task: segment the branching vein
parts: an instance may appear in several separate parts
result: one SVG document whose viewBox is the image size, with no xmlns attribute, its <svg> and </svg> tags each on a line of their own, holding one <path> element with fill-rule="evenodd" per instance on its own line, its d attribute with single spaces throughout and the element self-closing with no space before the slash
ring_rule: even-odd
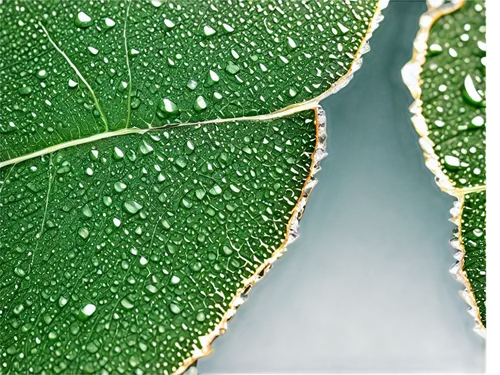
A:
<svg viewBox="0 0 500 375">
<path fill-rule="evenodd" d="M 78 76 L 89 90 L 94 100 L 94 102 L 98 110 L 105 125 L 105 130 L 108 131 L 108 122 L 105 114 L 98 100 L 94 91 L 90 85 L 79 70 L 74 64 L 64 51 L 61 50 L 58 46 L 53 40 L 47 30 L 43 25 L 43 24 L 39 22 L 39 26 L 40 26 L 47 37 L 49 41 L 52 45 L 65 59 Z"/>
</svg>

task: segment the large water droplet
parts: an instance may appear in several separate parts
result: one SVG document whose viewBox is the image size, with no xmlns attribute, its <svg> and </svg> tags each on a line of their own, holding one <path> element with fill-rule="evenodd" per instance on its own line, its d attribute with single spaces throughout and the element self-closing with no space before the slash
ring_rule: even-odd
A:
<svg viewBox="0 0 500 375">
<path fill-rule="evenodd" d="M 136 201 L 129 200 L 124 202 L 123 206 L 125 210 L 132 214 L 134 214 L 136 213 L 144 207 Z"/>
<path fill-rule="evenodd" d="M 177 114 L 178 112 L 178 108 L 176 104 L 170 100 L 166 98 L 164 98 L 160 103 L 159 107 L 162 112 L 172 115 L 173 114 Z"/>
<path fill-rule="evenodd" d="M 92 23 L 93 22 L 90 16 L 83 12 L 79 12 L 76 16 L 75 19 L 75 23 L 77 26 L 82 28 L 89 27 Z"/>
</svg>

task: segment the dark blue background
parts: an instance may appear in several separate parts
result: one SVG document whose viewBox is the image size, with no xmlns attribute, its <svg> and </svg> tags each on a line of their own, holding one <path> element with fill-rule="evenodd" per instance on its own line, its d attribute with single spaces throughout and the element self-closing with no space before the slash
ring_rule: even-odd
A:
<svg viewBox="0 0 500 375">
<path fill-rule="evenodd" d="M 252 291 L 248 300 L 238 311 L 227 332 L 215 341 L 212 355 L 199 361 L 199 371 L 203 373 L 318 372 L 483 372 L 485 343 L 473 330 L 474 322 L 458 292 L 462 287 L 448 271 L 454 261 L 449 243 L 454 225 L 448 221 L 453 198 L 440 191 L 425 166 L 417 135 L 412 126 L 408 109 L 412 99 L 401 78 L 401 68 L 411 57 L 413 40 L 418 28 L 418 19 L 427 7 L 423 1 L 392 1 L 384 13 L 385 19 L 370 41 L 372 51 L 365 55 L 363 65 L 346 88 L 322 102 L 328 117 L 328 157 L 322 161 L 322 170 L 317 176 L 319 183 L 312 194 L 300 228 L 300 239 L 290 246 L 287 253 Z"/>
</svg>

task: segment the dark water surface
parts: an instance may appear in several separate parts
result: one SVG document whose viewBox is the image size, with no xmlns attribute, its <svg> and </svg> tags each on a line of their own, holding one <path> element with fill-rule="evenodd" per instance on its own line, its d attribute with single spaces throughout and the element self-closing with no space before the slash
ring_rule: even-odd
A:
<svg viewBox="0 0 500 375">
<path fill-rule="evenodd" d="M 412 99 L 401 79 L 400 69 L 411 58 L 412 42 L 418 27 L 418 18 L 425 8 L 423 1 L 392 1 L 384 13 L 385 19 L 371 40 L 372 51 L 365 56 L 363 66 L 346 88 L 322 102 L 328 117 L 328 157 L 322 161 L 322 170 L 317 176 L 319 183 L 312 194 L 300 227 L 300 237 L 252 292 L 229 325 L 228 331 L 215 341 L 212 355 L 199 361 L 200 373 L 387 372 L 479 372 L 484 370 L 485 341 L 472 331 L 474 322 L 458 292 L 462 287 L 448 271 L 454 261 L 448 241 L 454 227 L 449 221 L 453 198 L 438 190 L 431 173 L 425 168 L 417 136 L 411 124 L 408 109 Z"/>
</svg>

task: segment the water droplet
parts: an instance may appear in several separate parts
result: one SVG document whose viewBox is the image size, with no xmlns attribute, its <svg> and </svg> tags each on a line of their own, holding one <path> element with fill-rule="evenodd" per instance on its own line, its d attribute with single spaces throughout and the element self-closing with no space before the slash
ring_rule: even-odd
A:
<svg viewBox="0 0 500 375">
<path fill-rule="evenodd" d="M 32 92 L 32 88 L 28 86 L 24 86 L 20 88 L 19 89 L 19 93 L 22 95 L 28 95 Z"/>
<path fill-rule="evenodd" d="M 84 227 L 83 227 L 78 230 L 78 234 L 84 239 L 87 239 L 89 235 L 89 231 L 88 228 Z"/>
<path fill-rule="evenodd" d="M 197 82 L 194 80 L 190 79 L 187 84 L 187 87 L 192 90 L 194 90 L 197 86 Z"/>
<path fill-rule="evenodd" d="M 145 288 L 147 292 L 152 295 L 153 294 L 157 293 L 158 289 L 153 285 L 147 285 Z"/>
<path fill-rule="evenodd" d="M 123 298 L 125 299 L 122 299 L 120 303 L 124 308 L 129 310 L 133 308 L 134 306 L 127 298 Z"/>
<path fill-rule="evenodd" d="M 217 32 L 210 26 L 207 25 L 203 27 L 203 32 L 206 37 L 211 36 L 215 34 Z"/>
<path fill-rule="evenodd" d="M 344 34 L 348 32 L 349 30 L 349 29 L 339 22 L 337 22 L 337 24 L 341 32 L 342 33 Z"/>
<path fill-rule="evenodd" d="M 290 46 L 290 48 L 294 49 L 298 46 L 297 45 L 294 40 L 290 37 L 287 37 L 287 41 L 289 46 Z"/>
<path fill-rule="evenodd" d="M 194 106 L 195 110 L 200 111 L 201 111 L 207 108 L 207 104 L 203 96 L 198 96 L 195 102 Z"/>
<path fill-rule="evenodd" d="M 83 12 L 79 12 L 76 17 L 75 20 L 75 24 L 79 27 L 83 28 L 88 27 L 92 24 L 92 20 L 90 16 Z"/>
<path fill-rule="evenodd" d="M 172 21 L 168 19 L 164 19 L 164 25 L 169 29 L 171 29 L 175 27 L 175 25 Z"/>
<path fill-rule="evenodd" d="M 117 147 L 115 145 L 113 153 L 113 157 L 116 161 L 117 160 L 123 159 L 124 155 L 123 151 Z"/>
<path fill-rule="evenodd" d="M 188 140 L 186 144 L 185 149 L 186 154 L 190 154 L 194 151 L 195 147 L 191 140 Z"/>
<path fill-rule="evenodd" d="M 92 316 L 96 310 L 96 306 L 94 304 L 90 303 L 86 305 L 80 310 L 79 317 L 81 320 L 85 320 Z"/>
<path fill-rule="evenodd" d="M 436 43 L 432 44 L 431 44 L 429 48 L 429 51 L 431 55 L 439 55 L 442 51 L 443 53 L 443 47 L 442 47 L 438 44 L 434 44 Z"/>
<path fill-rule="evenodd" d="M 205 319 L 205 314 L 203 312 L 199 312 L 196 316 L 196 320 L 200 322 L 203 322 Z"/>
<path fill-rule="evenodd" d="M 62 296 L 61 296 L 58 301 L 58 305 L 61 307 L 63 307 L 67 304 L 68 300 L 66 297 Z"/>
<path fill-rule="evenodd" d="M 109 18 L 105 18 L 105 24 L 108 29 L 114 27 L 116 23 L 115 22 L 113 19 Z"/>
<path fill-rule="evenodd" d="M 20 304 L 16 306 L 13 310 L 13 311 L 15 315 L 19 315 L 24 309 L 24 305 L 22 304 Z"/>
<path fill-rule="evenodd" d="M 196 197 L 200 200 L 202 200 L 206 194 L 205 190 L 202 188 L 200 188 L 195 191 L 195 193 Z"/>
<path fill-rule="evenodd" d="M 36 75 L 37 75 L 38 78 L 43 79 L 47 77 L 48 73 L 45 69 L 42 69 L 38 71 Z"/>
<path fill-rule="evenodd" d="M 475 116 L 471 121 L 474 126 L 483 126 L 485 124 L 485 120 L 484 120 L 483 116 Z"/>
<path fill-rule="evenodd" d="M 211 70 L 209 72 L 209 77 L 210 81 L 214 83 L 214 82 L 218 82 L 220 78 L 219 79 L 219 75 L 215 72 Z"/>
<path fill-rule="evenodd" d="M 82 208 L 82 212 L 85 217 L 90 218 L 92 217 L 92 212 L 89 205 L 87 204 Z"/>
<path fill-rule="evenodd" d="M 142 205 L 135 201 L 134 201 L 129 200 L 124 202 L 123 206 L 125 210 L 132 214 L 134 214 L 141 210 L 143 207 Z"/>
<path fill-rule="evenodd" d="M 179 314 L 181 312 L 181 308 L 176 304 L 175 303 L 171 303 L 169 307 L 172 313 L 177 314 Z"/>
<path fill-rule="evenodd" d="M 108 196 L 103 196 L 103 203 L 107 206 L 109 207 L 112 203 L 112 198 Z"/>
<path fill-rule="evenodd" d="M 178 108 L 176 104 L 170 100 L 166 98 L 165 98 L 160 102 L 160 106 L 159 106 L 161 111 L 167 114 L 177 114 L 178 112 Z"/>
<path fill-rule="evenodd" d="M 239 72 L 240 68 L 239 66 L 230 61 L 226 67 L 226 71 L 231 74 L 235 75 L 236 74 Z"/>
<path fill-rule="evenodd" d="M 476 88 L 473 80 L 471 76 L 467 75 L 464 81 L 464 98 L 470 103 L 476 106 L 482 105 L 483 99 L 479 93 Z"/>
<path fill-rule="evenodd" d="M 227 32 L 233 32 L 234 30 L 235 29 L 231 26 L 225 23 L 224 22 L 223 27 Z"/>
<path fill-rule="evenodd" d="M 449 155 L 446 155 L 444 158 L 446 164 L 450 167 L 455 167 L 455 168 L 460 166 L 460 161 L 457 157 Z"/>
<path fill-rule="evenodd" d="M 114 188 L 116 192 L 123 192 L 127 187 L 127 185 L 125 183 L 121 182 L 117 182 L 114 184 Z"/>
<path fill-rule="evenodd" d="M 90 353 L 96 353 L 99 349 L 99 348 L 95 342 L 91 342 L 86 346 L 86 350 Z"/>
<path fill-rule="evenodd" d="M 222 188 L 218 185 L 214 185 L 209 191 L 210 194 L 214 195 L 218 195 L 222 193 Z"/>
</svg>

